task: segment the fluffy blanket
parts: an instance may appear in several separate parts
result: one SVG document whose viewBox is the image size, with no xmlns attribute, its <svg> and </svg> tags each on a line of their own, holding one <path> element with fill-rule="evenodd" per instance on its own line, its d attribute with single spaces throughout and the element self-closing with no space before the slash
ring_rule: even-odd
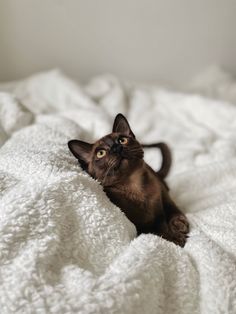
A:
<svg viewBox="0 0 236 314">
<path fill-rule="evenodd" d="M 149 313 L 207 314 L 236 313 L 236 108 L 233 103 L 236 89 L 235 83 L 230 81 L 228 76 L 198 79 L 184 93 L 172 92 L 157 86 L 140 86 L 129 83 L 120 83 L 114 76 L 102 76 L 94 79 L 87 86 L 80 86 L 58 71 L 38 74 L 23 81 L 0 85 L 0 310 L 1 314 L 18 313 Z M 110 132 L 114 117 L 119 111 L 126 115 L 138 139 L 144 143 L 167 141 L 174 154 L 173 168 L 168 178 L 172 196 L 182 210 L 186 213 L 191 225 L 191 231 L 186 245 L 183 249 L 154 235 L 143 235 L 136 237 L 135 227 L 116 206 L 108 200 L 100 185 L 81 170 L 76 161 L 67 148 L 67 140 L 75 138 L 92 141 Z M 146 151 L 145 158 L 154 168 L 158 169 L 160 157 L 157 151 Z M 217 95 L 221 99 L 215 100 L 189 92 L 195 90 Z M 229 89 L 231 103 L 223 101 Z"/>
</svg>

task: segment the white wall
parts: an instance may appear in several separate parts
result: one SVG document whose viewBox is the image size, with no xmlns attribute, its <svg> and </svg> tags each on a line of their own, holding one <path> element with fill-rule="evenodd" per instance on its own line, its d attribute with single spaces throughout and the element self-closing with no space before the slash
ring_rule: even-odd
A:
<svg viewBox="0 0 236 314">
<path fill-rule="evenodd" d="M 112 72 L 123 78 L 146 81 L 162 80 L 177 84 L 185 81 L 206 66 L 215 63 L 223 65 L 236 74 L 236 0 L 224 0 L 58 0 L 0 0 L 0 81 L 16 79 L 40 70 L 61 67 L 67 74 L 85 81 L 91 76 L 106 72 Z"/>
</svg>

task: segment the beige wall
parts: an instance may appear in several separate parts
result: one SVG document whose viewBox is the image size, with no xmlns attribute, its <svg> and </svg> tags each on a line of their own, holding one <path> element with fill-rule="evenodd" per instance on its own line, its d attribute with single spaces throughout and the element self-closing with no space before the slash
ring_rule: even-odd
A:
<svg viewBox="0 0 236 314">
<path fill-rule="evenodd" d="M 91 76 L 106 72 L 112 72 L 123 78 L 127 78 L 144 81 L 162 80 L 177 83 L 183 82 L 209 64 L 221 64 L 235 73 L 236 69 L 236 0 L 222 0 L 57 0 L 0 0 L 0 81 L 16 79 L 40 70 L 61 67 L 67 74 L 85 81 Z"/>
</svg>

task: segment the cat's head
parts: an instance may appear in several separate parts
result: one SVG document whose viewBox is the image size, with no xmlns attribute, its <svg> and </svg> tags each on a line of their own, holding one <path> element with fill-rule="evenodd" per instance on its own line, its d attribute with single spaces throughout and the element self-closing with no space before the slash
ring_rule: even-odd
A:
<svg viewBox="0 0 236 314">
<path fill-rule="evenodd" d="M 118 114 L 114 121 L 112 133 L 105 136 L 93 144 L 88 143 L 78 140 L 72 140 L 68 142 L 69 149 L 78 160 L 82 168 L 90 174 L 94 178 L 101 182 L 103 186 L 108 186 L 120 181 L 120 179 L 128 175 L 142 164 L 143 160 L 143 150 L 140 144 L 135 138 L 135 136 L 131 129 L 127 120 L 122 114 Z"/>
</svg>

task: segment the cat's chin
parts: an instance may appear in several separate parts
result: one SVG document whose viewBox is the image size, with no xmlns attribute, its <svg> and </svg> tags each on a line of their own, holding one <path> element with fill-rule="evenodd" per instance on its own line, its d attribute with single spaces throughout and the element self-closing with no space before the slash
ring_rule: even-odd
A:
<svg viewBox="0 0 236 314">
<path fill-rule="evenodd" d="M 122 158 L 121 158 L 117 165 L 113 168 L 116 173 L 120 173 L 120 175 L 127 174 L 134 170 L 139 162 L 136 162 L 138 161 L 134 159 Z"/>
<path fill-rule="evenodd" d="M 121 158 L 118 163 L 114 168 L 114 171 L 118 171 L 123 169 L 127 167 L 128 165 L 128 159 L 124 158 Z"/>
</svg>

